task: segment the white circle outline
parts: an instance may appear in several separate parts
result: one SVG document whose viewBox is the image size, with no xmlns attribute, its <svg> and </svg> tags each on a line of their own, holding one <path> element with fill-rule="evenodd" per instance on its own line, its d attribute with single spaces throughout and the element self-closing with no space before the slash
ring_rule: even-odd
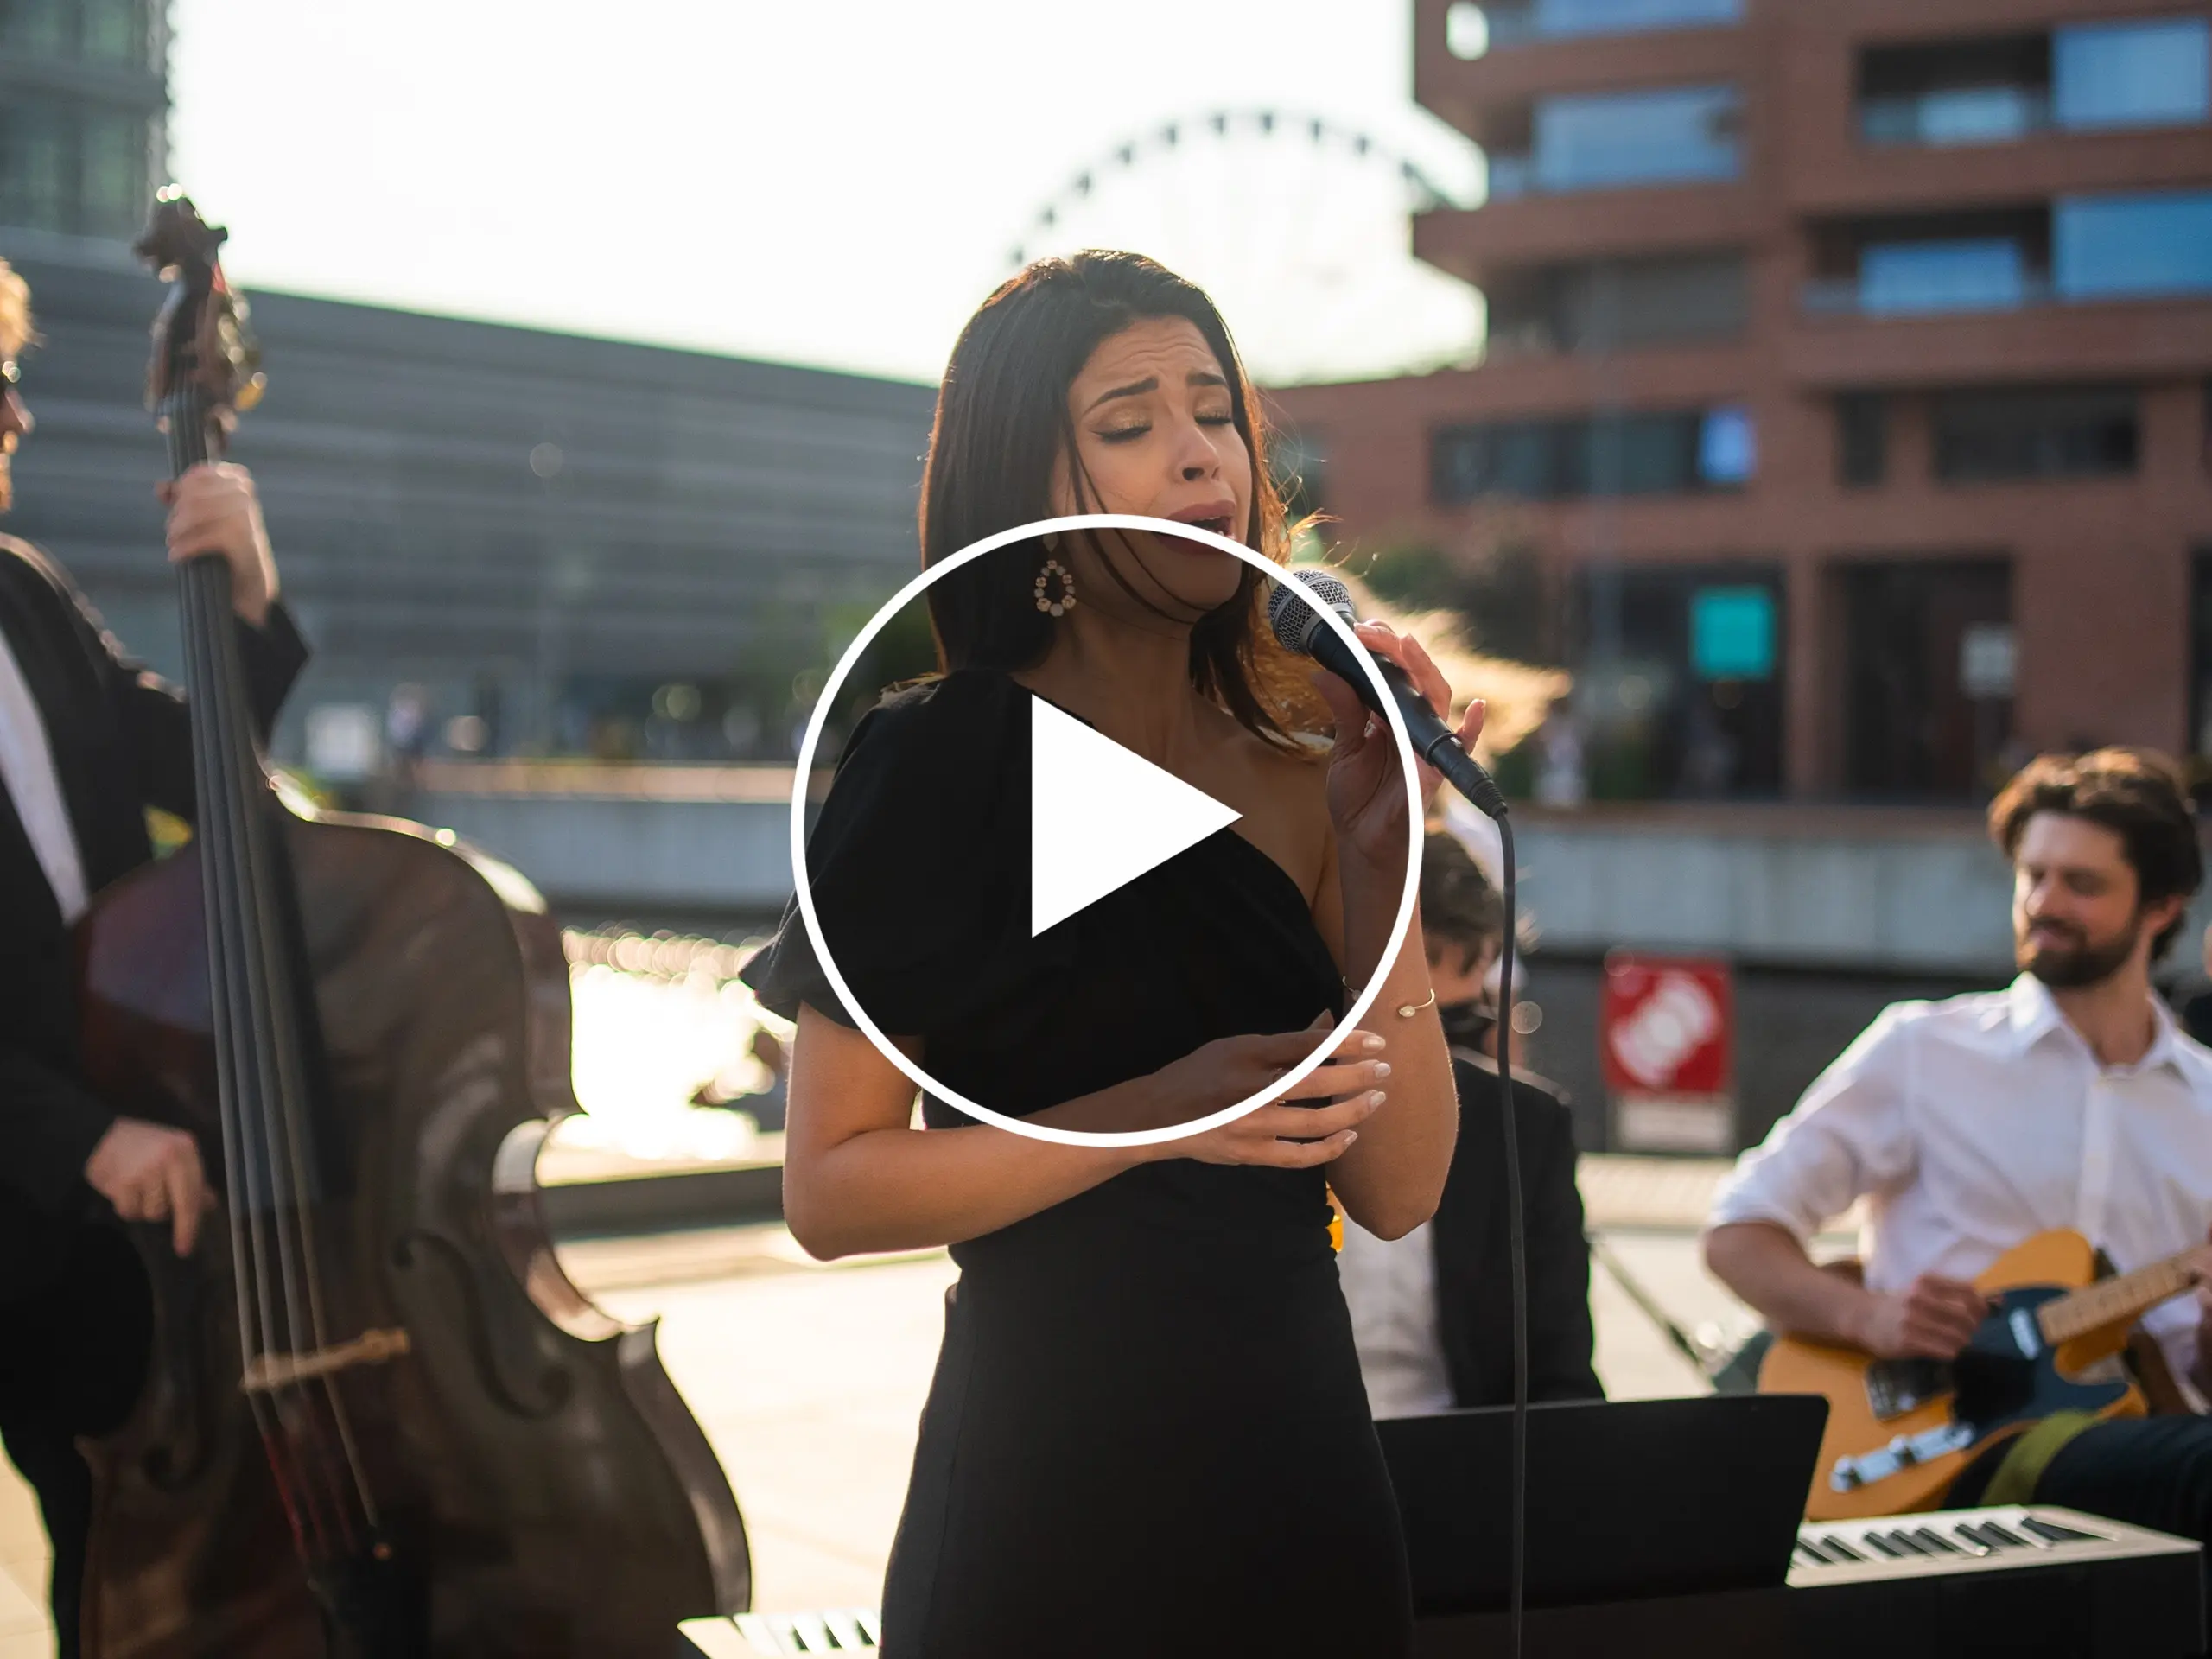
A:
<svg viewBox="0 0 2212 1659">
<path fill-rule="evenodd" d="M 1088 512 L 1037 521 L 985 537 L 917 575 L 877 611 L 847 647 L 828 677 L 811 713 L 796 763 L 791 830 L 795 899 L 810 944 L 825 976 L 864 1037 L 918 1089 L 971 1117 L 1037 1141 L 1080 1147 L 1124 1147 L 1165 1144 L 1227 1124 L 1280 1097 L 1329 1058 L 1326 1040 L 1264 1090 L 1205 1116 L 1154 1130 L 1082 1131 L 1038 1123 L 985 1108 L 940 1084 L 890 1041 L 853 995 L 826 944 L 813 902 L 805 855 L 806 814 L 813 762 L 828 715 L 852 667 L 890 620 L 941 577 L 1013 542 L 1092 527 L 1135 530 L 1204 542 L 1253 566 L 1272 580 L 1298 582 L 1294 571 L 1236 541 L 1195 525 L 1134 514 Z M 1342 617 L 1305 588 L 1317 615 L 1343 639 L 1372 682 L 1400 753 L 1409 810 L 1407 877 L 1389 942 L 1372 977 L 1333 1030 L 1355 1029 L 1379 996 L 1386 970 L 1403 946 L 1418 896 L 1424 822 L 1414 756 L 1402 715 L 1381 674 Z"/>
</svg>

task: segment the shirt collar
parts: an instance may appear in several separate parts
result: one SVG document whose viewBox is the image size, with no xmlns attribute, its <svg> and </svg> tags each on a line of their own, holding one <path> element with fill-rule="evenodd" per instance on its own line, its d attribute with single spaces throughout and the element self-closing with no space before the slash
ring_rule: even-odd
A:
<svg viewBox="0 0 2212 1659">
<path fill-rule="evenodd" d="M 2031 974 L 2021 973 L 2007 992 L 2007 1022 L 2016 1054 L 2024 1054 L 2053 1031 L 2064 1030 L 2086 1053 L 2088 1043 L 2069 1025 L 2047 986 Z M 2154 1038 L 2140 1060 L 2127 1071 L 2139 1073 L 2163 1065 L 2178 1071 L 2181 1068 L 2176 1020 L 2162 998 L 2152 993 L 2150 1001 L 2154 1023 Z"/>
</svg>

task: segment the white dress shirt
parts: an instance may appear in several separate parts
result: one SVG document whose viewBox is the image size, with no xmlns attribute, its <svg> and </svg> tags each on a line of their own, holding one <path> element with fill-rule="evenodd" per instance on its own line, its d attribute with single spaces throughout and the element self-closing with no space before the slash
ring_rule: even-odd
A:
<svg viewBox="0 0 2212 1659">
<path fill-rule="evenodd" d="M 82 860 L 54 763 L 46 725 L 29 683 L 3 634 L 0 636 L 0 785 L 9 795 L 58 901 L 65 923 L 73 923 L 86 909 L 88 896 Z"/>
<path fill-rule="evenodd" d="M 2118 1270 L 2133 1270 L 2205 1241 L 2212 1219 L 2212 1052 L 2182 1033 L 2163 1003 L 2152 998 L 2156 1035 L 2141 1060 L 2127 1067 L 2102 1067 L 2041 982 L 2024 974 L 2005 991 L 1891 1006 L 1818 1079 L 1760 1147 L 1745 1153 L 1716 1198 L 1712 1224 L 1771 1221 L 1803 1240 L 1864 1194 L 1870 1211 L 1861 1251 L 1870 1290 L 1896 1292 L 1925 1272 L 1971 1280 L 2005 1252 L 2040 1231 L 2072 1228 L 2104 1249 Z M 2196 1299 L 2183 1295 L 2159 1305 L 2143 1319 L 2181 1379 L 2191 1377 L 2197 1351 Z"/>
<path fill-rule="evenodd" d="M 1451 1409 L 1455 1402 L 1440 1342 L 1433 1247 L 1430 1224 L 1425 1223 L 1396 1241 L 1384 1241 L 1345 1217 L 1338 1264 L 1371 1414 L 1376 1419 L 1421 1415 Z"/>
</svg>

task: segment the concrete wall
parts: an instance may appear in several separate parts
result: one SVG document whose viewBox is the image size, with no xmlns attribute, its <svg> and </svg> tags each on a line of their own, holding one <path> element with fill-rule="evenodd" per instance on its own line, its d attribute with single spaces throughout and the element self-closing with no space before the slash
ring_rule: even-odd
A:
<svg viewBox="0 0 2212 1659">
<path fill-rule="evenodd" d="M 1546 955 L 1588 959 L 1617 947 L 1721 953 L 1746 966 L 1882 976 L 2001 979 L 2010 975 L 2009 874 L 1971 813 L 1662 808 L 1516 815 L 1524 910 L 1535 917 Z M 791 891 L 788 772 L 774 768 L 586 769 L 563 790 L 523 786 L 499 768 L 444 766 L 410 814 L 459 833 L 515 863 L 566 908 L 619 911 L 626 906 L 753 913 L 778 909 Z M 2200 903 L 2199 928 L 2212 912 Z"/>
</svg>

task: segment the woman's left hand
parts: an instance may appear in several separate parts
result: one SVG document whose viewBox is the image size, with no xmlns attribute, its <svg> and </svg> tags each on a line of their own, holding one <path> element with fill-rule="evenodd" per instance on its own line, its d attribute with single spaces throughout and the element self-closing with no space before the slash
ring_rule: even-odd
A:
<svg viewBox="0 0 2212 1659">
<path fill-rule="evenodd" d="M 1377 863 L 1395 864 L 1404 857 L 1407 841 L 1407 803 L 1396 742 L 1388 722 L 1369 710 L 1352 689 L 1334 674 L 1323 671 L 1313 675 L 1313 683 L 1331 708 L 1336 727 L 1326 785 L 1329 808 L 1341 853 Z M 1431 657 L 1414 638 L 1397 634 L 1387 623 L 1368 622 L 1357 625 L 1354 633 L 1368 650 L 1400 665 L 1433 709 L 1448 721 L 1452 690 Z M 1478 699 L 1471 705 L 1458 733 L 1462 747 L 1471 752 L 1484 723 L 1486 705 Z M 1442 779 L 1426 762 L 1417 762 L 1419 795 L 1424 811 L 1433 801 Z"/>
</svg>

